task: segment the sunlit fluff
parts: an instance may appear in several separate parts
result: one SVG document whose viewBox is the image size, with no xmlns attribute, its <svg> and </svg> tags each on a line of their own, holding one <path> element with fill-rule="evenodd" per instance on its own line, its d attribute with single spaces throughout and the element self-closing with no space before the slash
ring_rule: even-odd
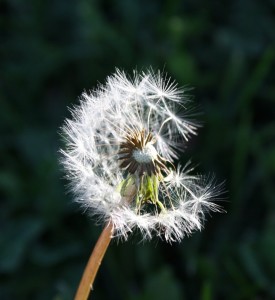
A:
<svg viewBox="0 0 275 300">
<path fill-rule="evenodd" d="M 196 133 L 196 125 L 190 118 L 189 112 L 186 108 L 190 102 L 186 96 L 184 89 L 179 89 L 175 83 L 159 72 L 155 74 L 151 70 L 139 74 L 135 72 L 132 79 L 128 78 L 124 72 L 117 70 L 114 74 L 108 77 L 105 85 L 99 86 L 97 90 L 82 93 L 80 105 L 72 109 L 72 119 L 67 119 L 62 129 L 66 142 L 66 148 L 62 151 L 62 163 L 67 171 L 66 175 L 70 182 L 77 201 L 101 222 L 112 222 L 115 236 L 126 239 L 133 230 L 139 229 L 143 239 L 150 239 L 154 236 L 158 236 L 169 242 L 181 240 L 184 236 L 201 229 L 205 218 L 205 213 L 211 211 L 221 211 L 218 205 L 211 201 L 219 195 L 220 186 L 215 186 L 213 180 L 208 181 L 200 176 L 190 175 L 189 163 L 184 167 L 175 167 L 177 158 L 191 135 Z"/>
</svg>

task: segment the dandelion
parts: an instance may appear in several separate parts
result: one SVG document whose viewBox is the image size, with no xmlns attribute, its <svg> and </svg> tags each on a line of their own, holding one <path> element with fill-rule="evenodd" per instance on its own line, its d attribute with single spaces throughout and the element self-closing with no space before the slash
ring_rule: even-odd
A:
<svg viewBox="0 0 275 300">
<path fill-rule="evenodd" d="M 197 125 L 192 119 L 187 108 L 190 102 L 185 90 L 177 87 L 176 83 L 160 72 L 154 73 L 150 70 L 146 72 L 139 73 L 135 72 L 133 78 L 128 78 L 124 72 L 117 70 L 114 74 L 108 77 L 105 85 L 99 86 L 96 90 L 82 93 L 80 104 L 72 110 L 72 119 L 66 121 L 63 127 L 63 133 L 66 140 L 66 148 L 62 151 L 62 161 L 76 199 L 97 221 L 107 224 L 101 237 L 104 244 L 101 256 L 98 260 L 102 258 L 111 238 L 116 238 L 127 240 L 130 234 L 137 229 L 141 232 L 141 238 L 151 240 L 155 235 L 168 242 L 181 241 L 185 235 L 189 235 L 196 230 L 201 230 L 205 217 L 205 213 L 211 211 L 218 212 L 222 209 L 212 200 L 218 197 L 220 186 L 215 186 L 213 180 L 207 181 L 202 176 L 191 175 L 192 169 L 188 163 L 185 167 L 176 166 L 176 162 L 189 138 L 197 133 Z"/>
</svg>

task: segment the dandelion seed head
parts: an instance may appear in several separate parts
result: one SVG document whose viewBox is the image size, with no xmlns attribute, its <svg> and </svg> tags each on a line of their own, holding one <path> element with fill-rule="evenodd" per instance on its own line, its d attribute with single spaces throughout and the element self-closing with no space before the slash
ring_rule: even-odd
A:
<svg viewBox="0 0 275 300">
<path fill-rule="evenodd" d="M 175 167 L 176 161 L 189 138 L 197 133 L 196 123 L 188 117 L 187 100 L 184 89 L 178 88 L 176 83 L 166 75 L 160 72 L 155 73 L 151 70 L 141 73 L 135 72 L 132 78 L 128 77 L 124 71 L 117 70 L 114 74 L 107 78 L 105 85 L 100 85 L 96 90 L 83 93 L 80 99 L 80 104 L 71 110 L 72 118 L 66 120 L 62 129 L 66 145 L 61 151 L 62 157 L 61 161 L 66 171 L 66 176 L 70 181 L 70 187 L 74 193 L 76 201 L 99 222 L 112 222 L 114 231 L 114 237 L 126 240 L 133 231 L 139 230 L 144 240 L 158 236 L 168 242 L 180 241 L 184 236 L 189 235 L 194 231 L 202 228 L 206 212 L 213 211 L 221 211 L 220 207 L 212 201 L 219 195 L 219 188 L 214 187 L 213 180 L 208 181 L 199 176 L 191 175 L 192 168 L 188 164 L 184 167 Z M 183 109 L 185 113 L 177 113 Z"/>
</svg>

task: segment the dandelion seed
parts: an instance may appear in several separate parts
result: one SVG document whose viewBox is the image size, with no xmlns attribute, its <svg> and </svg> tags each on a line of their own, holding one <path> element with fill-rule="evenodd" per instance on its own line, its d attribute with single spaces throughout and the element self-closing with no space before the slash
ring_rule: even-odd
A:
<svg viewBox="0 0 275 300">
<path fill-rule="evenodd" d="M 150 70 L 139 74 L 135 71 L 133 79 L 129 79 L 124 72 L 117 70 L 114 74 L 108 77 L 106 84 L 99 87 L 96 91 L 82 93 L 80 105 L 72 110 L 72 120 L 66 120 L 63 130 L 66 141 L 66 148 L 61 151 L 63 155 L 62 162 L 68 173 L 67 177 L 71 180 L 71 187 L 76 196 L 76 200 L 95 217 L 104 222 L 113 222 L 113 235 L 126 240 L 133 230 L 139 229 L 144 239 L 150 239 L 154 236 L 159 236 L 168 242 L 179 241 L 186 235 L 202 227 L 206 211 L 219 211 L 219 206 L 211 201 L 217 196 L 217 188 L 213 193 L 211 180 L 209 184 L 197 176 L 191 175 L 188 166 L 175 168 L 175 160 L 179 155 L 182 147 L 191 136 L 197 133 L 197 126 L 192 120 L 184 119 L 182 115 L 188 115 L 186 107 L 189 101 L 184 94 L 184 89 L 178 89 L 174 81 L 159 72 L 155 74 Z M 176 113 L 179 108 L 185 110 L 183 114 Z"/>
</svg>

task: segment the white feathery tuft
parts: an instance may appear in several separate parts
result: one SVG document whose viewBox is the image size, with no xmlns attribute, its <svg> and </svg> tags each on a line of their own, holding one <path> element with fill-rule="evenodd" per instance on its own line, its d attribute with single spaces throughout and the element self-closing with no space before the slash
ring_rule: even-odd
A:
<svg viewBox="0 0 275 300">
<path fill-rule="evenodd" d="M 135 71 L 133 78 L 129 78 L 123 71 L 117 70 L 114 74 L 108 77 L 105 85 L 99 86 L 97 90 L 83 93 L 80 99 L 80 104 L 71 110 L 72 118 L 66 120 L 62 130 L 66 144 L 65 148 L 61 150 L 62 158 L 62 163 L 66 171 L 66 176 L 70 182 L 70 186 L 75 195 L 78 202 L 101 222 L 112 222 L 114 230 L 114 236 L 126 240 L 132 231 L 139 229 L 144 240 L 158 236 L 169 242 L 180 241 L 187 235 L 202 228 L 206 212 L 219 212 L 223 210 L 213 201 L 220 194 L 221 185 L 215 187 L 214 181 L 190 174 L 189 163 L 183 169 L 180 165 L 175 169 L 170 165 L 169 174 L 163 174 L 159 178 L 158 193 L 157 197 L 163 204 L 164 210 L 160 212 L 156 209 L 138 210 L 133 199 L 125 201 L 125 196 L 120 192 L 119 187 L 128 173 L 120 165 L 118 154 L 120 147 L 128 133 L 137 130 L 149 132 L 154 136 L 154 146 L 147 147 L 147 152 L 138 151 L 134 152 L 138 163 L 145 163 L 159 155 L 166 161 L 172 163 L 179 155 L 188 139 L 196 133 L 196 125 L 192 120 L 182 117 L 188 115 L 186 107 L 189 100 L 185 94 L 185 90 L 178 88 L 176 83 L 159 71 L 155 74 L 152 70 L 139 74 Z M 139 175 L 135 174 L 136 178 L 135 185 L 139 183 Z M 177 114 L 179 108 L 184 114 Z"/>
</svg>

